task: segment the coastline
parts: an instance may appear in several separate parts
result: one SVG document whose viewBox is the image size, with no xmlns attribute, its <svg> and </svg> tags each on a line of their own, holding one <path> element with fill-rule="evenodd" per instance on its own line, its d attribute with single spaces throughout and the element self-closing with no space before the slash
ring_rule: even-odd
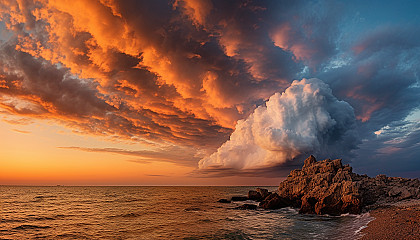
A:
<svg viewBox="0 0 420 240">
<path fill-rule="evenodd" d="M 362 230 L 362 240 L 379 239 L 420 239 L 420 199 L 403 201 L 392 204 L 383 205 L 376 208 L 369 212 L 370 215 L 375 219 L 368 223 L 367 227 Z"/>
</svg>

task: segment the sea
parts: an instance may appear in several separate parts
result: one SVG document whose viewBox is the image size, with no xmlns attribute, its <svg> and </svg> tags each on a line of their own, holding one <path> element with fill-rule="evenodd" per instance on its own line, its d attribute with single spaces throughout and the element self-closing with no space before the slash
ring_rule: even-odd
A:
<svg viewBox="0 0 420 240">
<path fill-rule="evenodd" d="M 0 239 L 185 239 L 189 240 L 200 239 L 359 239 L 362 235 L 361 231 L 372 218 L 369 214 L 333 216 L 321 216 L 306 214 L 299 214 L 297 209 L 287 208 L 276 210 L 240 210 L 235 208 L 245 202 L 219 203 L 217 200 L 234 196 L 243 196 L 257 187 L 243 186 L 236 187 L 204 186 L 127 186 L 50 186 L 0 186 Z M 275 192 L 277 187 L 263 187 Z"/>
</svg>

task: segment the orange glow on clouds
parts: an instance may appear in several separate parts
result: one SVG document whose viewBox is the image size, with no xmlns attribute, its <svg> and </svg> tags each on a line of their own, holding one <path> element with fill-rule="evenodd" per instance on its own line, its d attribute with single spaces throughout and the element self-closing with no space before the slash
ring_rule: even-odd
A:
<svg viewBox="0 0 420 240">
<path fill-rule="evenodd" d="M 284 91 L 292 81 L 306 74 L 318 76 L 337 54 L 335 39 L 338 34 L 335 23 L 339 15 L 327 16 L 333 7 L 324 11 L 309 13 L 307 7 L 324 8 L 321 4 L 306 5 L 298 3 L 270 8 L 260 1 L 228 2 L 214 3 L 210 0 L 176 0 L 165 3 L 109 0 L 0 0 L 0 104 L 1 152 L 0 183 L 30 183 L 31 179 L 41 184 L 60 180 L 70 183 L 74 178 L 81 184 L 90 182 L 100 184 L 116 182 L 145 184 L 170 182 L 179 183 L 208 183 L 213 180 L 193 178 L 187 174 L 195 169 L 200 159 L 211 154 L 227 141 L 239 119 L 245 119 L 275 93 Z M 341 93 L 340 98 L 349 98 L 360 104 L 354 107 L 359 120 L 366 122 L 389 103 L 366 90 L 371 85 L 363 84 L 351 90 L 334 88 L 345 84 L 326 73 L 330 77 L 326 81 L 333 90 Z M 350 56 L 369 60 L 362 57 L 369 55 L 370 44 L 376 44 L 375 37 L 349 48 Z M 362 64 L 353 72 L 363 80 L 378 74 L 380 64 Z M 333 70 L 341 70 L 342 64 Z"/>
<path fill-rule="evenodd" d="M 302 42 L 296 41 L 296 31 L 295 33 L 290 25 L 287 23 L 278 27 L 271 35 L 274 45 L 288 51 L 292 52 L 298 61 L 309 60 L 317 53 L 317 49 L 312 49 L 308 46 Z"/>
</svg>

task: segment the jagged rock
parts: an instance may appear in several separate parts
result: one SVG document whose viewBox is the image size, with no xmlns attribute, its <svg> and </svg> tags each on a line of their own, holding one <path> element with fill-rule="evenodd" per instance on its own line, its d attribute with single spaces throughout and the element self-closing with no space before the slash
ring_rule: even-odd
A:
<svg viewBox="0 0 420 240">
<path fill-rule="evenodd" d="M 244 201 L 248 200 L 248 197 L 244 196 L 233 196 L 231 199 L 231 201 Z"/>
<path fill-rule="evenodd" d="M 306 159 L 305 159 L 303 168 L 307 168 L 308 167 L 314 163 L 316 162 L 316 160 L 314 156 L 312 155 L 311 155 Z"/>
<path fill-rule="evenodd" d="M 390 177 L 383 175 L 379 175 L 375 178 L 371 178 L 366 175 L 359 175 L 352 172 L 352 168 L 347 164 L 343 166 L 340 159 L 332 160 L 328 159 L 317 162 L 314 156 L 310 155 L 304 162 L 304 166 L 300 169 L 291 171 L 287 179 L 280 183 L 277 195 L 272 194 L 260 203 L 261 207 L 270 209 L 288 206 L 300 207 L 300 213 L 308 213 L 338 215 L 345 213 L 359 213 L 367 206 L 373 204 L 388 203 L 410 198 L 420 198 L 420 181 L 417 179 L 410 179 Z"/>
<path fill-rule="evenodd" d="M 253 210 L 257 209 L 257 205 L 253 204 L 244 204 L 242 205 L 237 207 L 234 209 L 249 210 Z"/>
<path fill-rule="evenodd" d="M 226 199 L 221 199 L 217 201 L 220 203 L 231 203 L 231 201 Z"/>
</svg>

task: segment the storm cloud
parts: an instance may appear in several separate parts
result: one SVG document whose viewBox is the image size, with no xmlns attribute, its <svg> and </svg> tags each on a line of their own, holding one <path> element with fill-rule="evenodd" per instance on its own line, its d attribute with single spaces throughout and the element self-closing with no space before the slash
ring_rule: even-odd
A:
<svg viewBox="0 0 420 240">
<path fill-rule="evenodd" d="M 277 93 L 270 97 L 264 106 L 259 106 L 248 118 L 238 122 L 229 140 L 225 143 L 213 154 L 199 161 L 199 169 L 205 169 L 210 167 L 217 168 L 230 168 L 238 170 L 243 169 L 247 170 L 271 167 L 284 164 L 297 158 L 304 154 L 314 154 L 321 157 L 338 157 L 348 155 L 350 151 L 356 147 L 358 137 L 354 130 L 356 122 L 352 107 L 347 103 L 339 100 L 333 96 L 330 87 L 318 79 L 304 79 L 300 81 L 295 81 L 282 93 Z"/>
</svg>

